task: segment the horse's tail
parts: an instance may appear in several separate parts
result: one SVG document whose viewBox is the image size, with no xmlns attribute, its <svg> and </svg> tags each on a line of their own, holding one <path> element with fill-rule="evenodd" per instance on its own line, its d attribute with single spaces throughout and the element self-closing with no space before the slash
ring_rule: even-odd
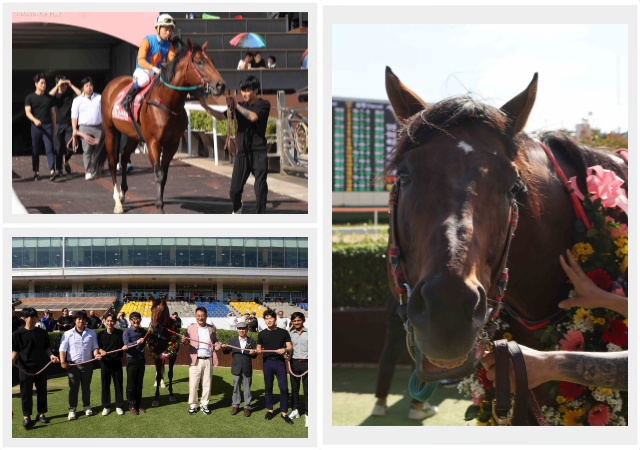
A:
<svg viewBox="0 0 640 450">
<path fill-rule="evenodd" d="M 104 163 L 107 158 L 107 151 L 106 146 L 105 139 L 103 139 L 102 144 L 97 150 L 93 152 L 90 162 L 88 166 L 87 171 L 96 175 L 99 176 L 102 170 Z"/>
</svg>

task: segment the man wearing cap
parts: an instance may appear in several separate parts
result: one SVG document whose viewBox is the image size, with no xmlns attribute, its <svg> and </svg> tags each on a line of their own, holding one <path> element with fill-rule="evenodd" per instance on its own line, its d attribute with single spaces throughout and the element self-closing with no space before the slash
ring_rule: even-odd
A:
<svg viewBox="0 0 640 450">
<path fill-rule="evenodd" d="M 218 360 L 215 351 L 221 348 L 220 344 L 217 338 L 216 327 L 206 323 L 207 315 L 207 309 L 199 306 L 196 310 L 196 319 L 197 323 L 190 325 L 187 329 L 186 337 L 182 337 L 182 342 L 186 344 L 188 339 L 190 360 L 189 369 L 189 415 L 197 413 L 198 388 L 202 379 L 202 395 L 200 403 L 200 410 L 206 415 L 212 414 L 208 408 L 211 386 L 212 366 L 218 366 Z"/>
<path fill-rule="evenodd" d="M 56 322 L 53 318 L 51 313 L 50 310 L 46 309 L 45 308 L 44 315 L 41 319 L 41 321 L 44 325 L 47 332 L 53 332 Z"/>
<path fill-rule="evenodd" d="M 96 333 L 86 327 L 87 314 L 79 310 L 74 317 L 76 326 L 63 334 L 60 345 L 60 360 L 63 369 L 68 370 L 69 386 L 69 411 L 68 420 L 76 419 L 76 410 L 80 385 L 82 385 L 82 398 L 85 414 L 90 417 L 93 413 L 90 407 L 91 401 L 91 383 L 93 372 L 93 366 L 92 362 L 81 364 L 94 358 L 100 360 L 102 356 L 99 351 Z"/>
<path fill-rule="evenodd" d="M 248 418 L 251 414 L 250 409 L 250 405 L 252 397 L 250 389 L 252 382 L 252 359 L 257 358 L 257 344 L 254 340 L 246 336 L 248 324 L 242 320 L 237 323 L 238 336 L 231 338 L 228 345 L 232 347 L 242 348 L 243 350 L 228 347 L 226 343 L 222 345 L 223 353 L 227 354 L 232 353 L 232 366 L 231 371 L 234 384 L 232 398 L 232 408 L 231 415 L 236 415 L 239 411 L 239 406 L 242 399 L 240 394 L 241 384 L 244 392 L 244 415 Z"/>
<path fill-rule="evenodd" d="M 303 313 L 295 311 L 292 315 L 292 323 L 293 329 L 289 332 L 293 348 L 293 353 L 290 360 L 292 373 L 290 375 L 290 379 L 293 403 L 292 406 L 292 413 L 288 416 L 292 419 L 299 418 L 301 413 L 305 415 L 305 427 L 308 427 L 308 373 L 299 377 L 293 376 L 302 374 L 308 371 L 308 330 L 304 327 L 305 317 Z M 304 408 L 300 408 L 299 396 L 300 384 L 301 380 L 304 388 Z"/>
</svg>

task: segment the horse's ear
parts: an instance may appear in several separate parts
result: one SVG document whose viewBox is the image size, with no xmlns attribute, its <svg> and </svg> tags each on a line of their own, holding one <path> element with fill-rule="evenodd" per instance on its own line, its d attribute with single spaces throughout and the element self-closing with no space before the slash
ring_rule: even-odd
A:
<svg viewBox="0 0 640 450">
<path fill-rule="evenodd" d="M 522 92 L 509 101 L 501 107 L 501 110 L 506 113 L 511 120 L 512 121 L 509 126 L 512 136 L 514 136 L 523 130 L 525 126 L 536 99 L 538 78 L 538 73 L 536 72 L 528 87 Z"/>
<path fill-rule="evenodd" d="M 202 51 L 204 52 L 206 51 L 208 40 L 202 47 Z"/>
<path fill-rule="evenodd" d="M 411 117 L 417 113 L 425 109 L 428 105 L 416 94 L 407 88 L 392 71 L 389 67 L 386 67 L 386 88 L 387 94 L 395 115 L 398 121 L 403 124 Z"/>
<path fill-rule="evenodd" d="M 188 49 L 190 52 L 193 51 L 193 45 L 189 38 L 187 41 L 187 45 Z"/>
</svg>

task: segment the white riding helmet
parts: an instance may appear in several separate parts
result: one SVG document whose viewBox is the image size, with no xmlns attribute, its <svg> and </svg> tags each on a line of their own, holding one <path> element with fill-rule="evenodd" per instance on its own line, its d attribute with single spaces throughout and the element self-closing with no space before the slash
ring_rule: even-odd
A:
<svg viewBox="0 0 640 450">
<path fill-rule="evenodd" d="M 175 27 L 175 21 L 171 15 L 167 14 L 162 14 L 157 17 L 154 26 L 158 31 L 158 27 L 163 26 L 171 26 Z"/>
</svg>

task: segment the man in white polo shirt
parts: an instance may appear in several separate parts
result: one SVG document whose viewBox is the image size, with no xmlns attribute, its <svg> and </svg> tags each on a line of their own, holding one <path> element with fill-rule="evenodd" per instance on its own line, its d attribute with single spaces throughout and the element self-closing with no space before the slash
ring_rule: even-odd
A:
<svg viewBox="0 0 640 450">
<path fill-rule="evenodd" d="M 85 171 L 85 180 L 92 180 L 96 175 L 87 171 L 90 163 L 93 152 L 98 150 L 103 143 L 104 137 L 101 116 L 101 95 L 93 92 L 94 83 L 91 77 L 87 76 L 81 82 L 84 92 L 73 100 L 71 112 L 73 133 L 74 138 L 80 132 L 100 140 L 99 145 L 89 145 L 84 139 L 82 140 L 83 154 L 83 160 Z"/>
</svg>

